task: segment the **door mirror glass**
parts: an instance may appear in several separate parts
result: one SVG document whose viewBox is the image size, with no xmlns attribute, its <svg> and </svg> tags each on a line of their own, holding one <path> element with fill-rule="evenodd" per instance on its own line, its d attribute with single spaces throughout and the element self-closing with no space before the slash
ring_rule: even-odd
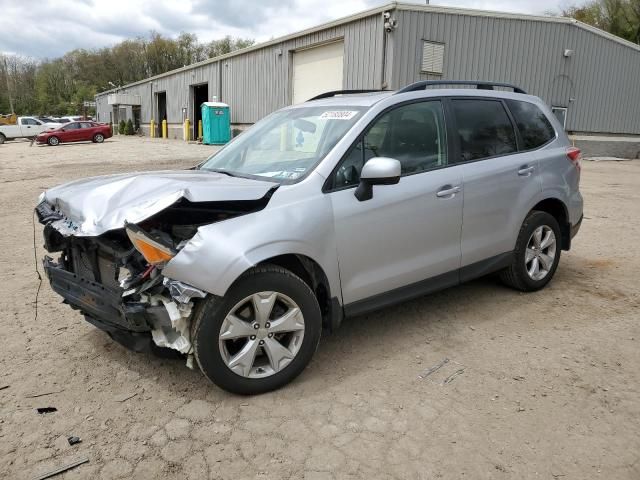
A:
<svg viewBox="0 0 640 480">
<path fill-rule="evenodd" d="M 401 172 L 401 163 L 395 159 L 384 157 L 374 157 L 367 161 L 363 167 L 360 176 L 360 182 L 354 194 L 359 201 L 363 201 L 372 199 L 373 185 L 390 185 L 399 183 Z"/>
</svg>

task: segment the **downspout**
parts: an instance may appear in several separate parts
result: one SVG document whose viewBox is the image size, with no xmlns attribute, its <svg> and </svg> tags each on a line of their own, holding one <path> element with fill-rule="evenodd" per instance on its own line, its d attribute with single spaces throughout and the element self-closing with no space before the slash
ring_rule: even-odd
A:
<svg viewBox="0 0 640 480">
<path fill-rule="evenodd" d="M 385 90 L 389 88 L 390 79 L 386 79 L 386 71 L 388 60 L 387 50 L 389 45 L 388 37 L 397 27 L 397 20 L 391 16 L 395 10 L 395 3 L 392 7 L 381 13 L 382 21 L 382 41 L 381 64 L 380 82 L 379 87 L 381 90 Z M 393 61 L 392 56 L 390 61 Z"/>
<path fill-rule="evenodd" d="M 222 99 L 222 94 L 223 90 L 222 85 L 222 80 L 223 76 L 222 73 L 222 69 L 223 65 L 221 60 L 219 60 L 218 63 L 218 77 L 219 75 L 218 82 L 218 101 L 220 102 L 224 101 Z"/>
<path fill-rule="evenodd" d="M 382 41 L 381 64 L 381 68 L 379 89 L 382 90 L 386 89 L 387 83 L 385 77 L 386 63 L 387 33 L 384 26 L 386 20 L 386 14 L 390 12 L 386 11 L 381 14 L 382 22 Z"/>
</svg>

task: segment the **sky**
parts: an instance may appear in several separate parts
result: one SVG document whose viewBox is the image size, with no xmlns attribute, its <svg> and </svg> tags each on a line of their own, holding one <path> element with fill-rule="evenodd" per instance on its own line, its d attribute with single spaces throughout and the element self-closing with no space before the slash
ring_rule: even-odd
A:
<svg viewBox="0 0 640 480">
<path fill-rule="evenodd" d="M 208 41 L 230 35 L 235 37 L 252 38 L 259 42 L 291 33 L 389 2 L 384 0 L 40 0 L 36 2 L 21 0 L 0 0 L 0 52 L 39 58 L 54 58 L 76 48 L 96 48 L 110 46 L 126 38 L 145 36 L 152 30 L 174 37 L 183 31 L 197 34 L 200 41 Z M 572 0 L 460 0 L 456 1 L 432 0 L 431 4 L 491 10 L 538 14 L 548 11 L 558 11 L 560 6 L 566 6 Z M 424 4 L 423 0 L 410 2 Z"/>
</svg>

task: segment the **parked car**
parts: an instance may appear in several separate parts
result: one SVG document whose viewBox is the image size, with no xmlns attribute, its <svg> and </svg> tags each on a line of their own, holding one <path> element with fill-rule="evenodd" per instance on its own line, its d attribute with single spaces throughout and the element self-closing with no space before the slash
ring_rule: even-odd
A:
<svg viewBox="0 0 640 480">
<path fill-rule="evenodd" d="M 36 137 L 36 143 L 41 144 L 47 144 L 52 146 L 56 146 L 60 143 L 65 143 L 87 141 L 91 141 L 95 143 L 102 143 L 106 138 L 110 138 L 112 135 L 111 127 L 107 124 L 85 121 L 87 122 L 72 122 L 64 124 L 55 129 L 44 132 L 40 134 Z"/>
<path fill-rule="evenodd" d="M 17 123 L 12 125 L 0 125 L 0 144 L 3 144 L 7 140 L 22 138 L 32 138 L 36 136 L 40 133 L 49 129 L 58 127 L 60 125 L 53 123 L 46 123 L 34 117 L 21 116 L 17 118 Z"/>
<path fill-rule="evenodd" d="M 44 227 L 45 247 L 60 258 L 44 257 L 44 267 L 53 289 L 92 324 L 108 332 L 116 340 L 138 351 L 169 346 L 195 360 L 205 375 L 224 390 L 253 395 L 280 387 L 301 373 L 317 348 L 323 326 L 333 331 L 345 316 L 356 316 L 497 271 L 508 286 L 528 293 L 545 287 L 555 274 L 562 250 L 568 250 L 582 222 L 583 201 L 579 189 L 581 151 L 572 147 L 561 125 L 541 100 L 513 86 L 514 92 L 492 90 L 495 84 L 480 83 L 477 89 L 436 89 L 442 82 L 420 82 L 395 92 L 324 95 L 269 115 L 193 170 L 112 175 L 71 182 L 43 192 L 35 211 Z"/>
<path fill-rule="evenodd" d="M 60 117 L 55 120 L 59 123 L 66 123 L 79 121 L 86 120 L 86 119 L 81 116 L 68 116 L 66 117 Z"/>
<path fill-rule="evenodd" d="M 60 122 L 50 117 L 38 116 L 37 118 L 41 121 L 45 123 L 55 123 L 59 124 Z"/>
</svg>

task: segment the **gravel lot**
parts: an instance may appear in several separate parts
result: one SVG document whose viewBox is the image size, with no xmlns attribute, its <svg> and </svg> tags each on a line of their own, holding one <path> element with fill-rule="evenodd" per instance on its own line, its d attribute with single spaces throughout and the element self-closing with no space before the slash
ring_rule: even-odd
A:
<svg viewBox="0 0 640 480">
<path fill-rule="evenodd" d="M 57 478 L 322 479 L 484 479 L 640 479 L 640 311 L 638 239 L 640 235 L 640 161 L 584 163 L 582 183 L 586 220 L 570 254 L 564 253 L 554 282 L 543 292 L 524 295 L 502 287 L 494 279 L 484 279 L 359 318 L 348 320 L 337 334 L 323 338 L 313 363 L 296 381 L 280 391 L 256 397 L 235 397 L 206 382 L 199 372 L 187 370 L 182 360 L 168 360 L 129 352 L 85 322 L 43 283 L 35 322 L 34 301 L 37 286 L 32 241 L 32 209 L 41 190 L 78 177 L 126 171 L 189 167 L 208 155 L 214 148 L 169 141 L 119 137 L 101 145 L 81 144 L 52 147 L 30 147 L 28 141 L 0 145 L 0 254 L 2 287 L 0 329 L 0 478 L 29 478 L 86 456 L 91 461 Z M 425 379 L 419 376 L 445 359 L 449 361 Z M 36 407 L 56 407 L 56 413 L 37 414 Z M 40 229 L 36 224 L 38 259 L 42 256 Z M 83 442 L 69 447 L 66 438 L 74 434 Z"/>
</svg>

